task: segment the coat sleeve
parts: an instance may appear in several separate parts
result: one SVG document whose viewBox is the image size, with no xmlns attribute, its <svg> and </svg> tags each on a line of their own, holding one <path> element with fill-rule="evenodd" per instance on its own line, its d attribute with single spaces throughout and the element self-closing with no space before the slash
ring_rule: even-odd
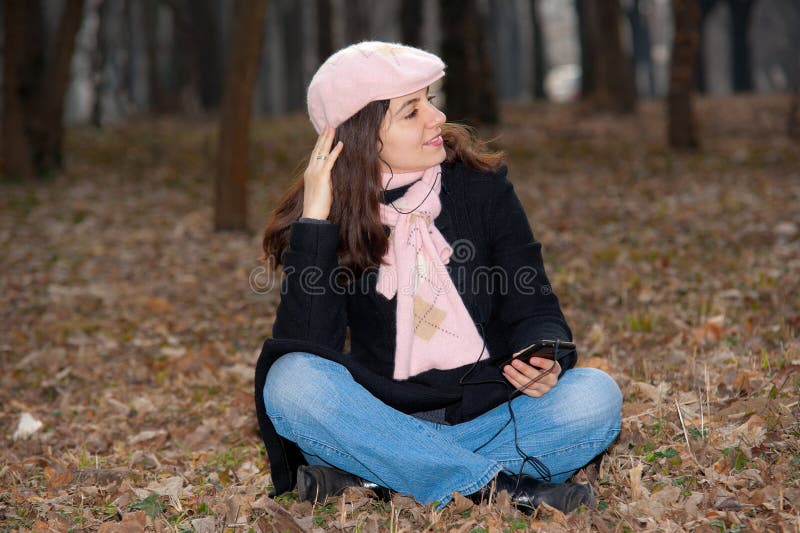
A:
<svg viewBox="0 0 800 533">
<path fill-rule="evenodd" d="M 311 223 L 307 221 L 298 221 L 291 224 L 288 248 L 284 251 L 283 262 L 284 275 L 281 284 L 281 295 L 273 328 L 273 339 L 307 340 L 340 351 L 344 348 L 347 318 L 345 289 L 335 287 L 334 278 L 338 270 L 337 250 L 339 237 L 339 225 L 331 223 Z"/>
<path fill-rule="evenodd" d="M 511 333 L 509 343 L 513 353 L 540 339 L 572 340 L 572 333 L 561 310 L 558 299 L 552 288 L 545 271 L 542 255 L 542 244 L 535 239 L 525 212 L 511 182 L 507 178 L 507 169 L 504 165 L 493 181 L 493 192 L 489 215 L 489 237 L 491 245 L 492 264 L 500 268 L 508 280 L 500 299 L 500 317 Z M 574 353 L 558 360 L 564 371 L 575 365 L 577 357 Z"/>
</svg>

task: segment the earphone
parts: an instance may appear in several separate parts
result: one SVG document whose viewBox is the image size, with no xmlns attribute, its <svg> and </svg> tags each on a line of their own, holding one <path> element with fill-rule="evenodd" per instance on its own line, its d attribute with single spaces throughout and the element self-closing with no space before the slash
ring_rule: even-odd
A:
<svg viewBox="0 0 800 533">
<path fill-rule="evenodd" d="M 513 422 L 515 449 L 523 460 L 519 470 L 518 475 L 522 474 L 526 464 L 530 464 L 540 477 L 549 482 L 552 478 L 552 474 L 547 466 L 536 457 L 528 455 L 521 447 L 519 442 L 516 418 L 511 401 L 521 394 L 523 390 L 542 379 L 553 371 L 558 360 L 555 356 L 549 368 L 542 369 L 539 374 L 520 387 L 512 389 L 506 402 L 509 412 L 509 419 L 485 442 L 472 451 L 477 452 L 495 439 L 509 424 Z M 472 373 L 480 362 L 486 347 L 484 330 L 482 322 L 473 322 L 480 329 L 483 345 L 476 360 L 459 380 L 460 386 L 487 384 L 499 384 L 509 388 L 510 382 L 503 380 L 467 381 L 468 376 Z M 398 214 L 408 214 L 417 210 L 427 199 L 433 191 L 436 185 L 436 180 L 441 178 L 441 171 L 436 176 L 430 189 L 420 203 L 409 211 L 402 211 L 395 206 L 393 201 L 389 203 Z M 384 195 L 388 190 L 388 186 L 394 176 L 389 166 L 392 176 L 383 189 Z M 560 340 L 556 340 L 555 353 L 557 357 Z"/>
<path fill-rule="evenodd" d="M 553 371 L 557 362 L 555 357 L 549 368 L 541 370 L 539 374 L 520 387 L 512 389 L 506 402 L 509 412 L 509 420 L 499 428 L 497 432 L 486 441 L 472 451 L 476 452 L 487 445 L 507 427 L 509 423 L 513 423 L 514 433 L 514 442 L 517 452 L 523 460 L 517 475 L 522 475 L 526 463 L 530 464 L 542 478 L 548 481 L 552 480 L 552 475 L 548 467 L 537 458 L 529 455 L 520 447 L 518 438 L 517 423 L 512 404 L 512 400 L 521 394 L 524 389 L 540 380 Z M 474 371 L 480 361 L 486 346 L 483 325 L 479 322 L 474 323 L 480 328 L 483 345 L 478 357 L 468 370 L 459 380 L 459 385 L 500 384 L 506 386 L 510 385 L 507 381 L 495 380 L 471 381 L 464 381 Z M 557 355 L 559 341 L 556 340 L 555 354 Z"/>
<path fill-rule="evenodd" d="M 413 212 L 421 206 L 427 199 L 433 191 L 436 186 L 436 182 L 442 176 L 440 171 L 436 176 L 431 187 L 422 200 L 419 204 L 409 211 L 402 211 L 397 208 L 394 204 L 394 202 L 390 202 L 390 204 L 395 211 L 400 214 L 408 214 Z M 387 164 L 390 170 L 391 177 L 383 189 L 384 195 L 388 190 L 388 186 L 391 181 L 394 177 L 394 174 L 389 165 Z"/>
</svg>

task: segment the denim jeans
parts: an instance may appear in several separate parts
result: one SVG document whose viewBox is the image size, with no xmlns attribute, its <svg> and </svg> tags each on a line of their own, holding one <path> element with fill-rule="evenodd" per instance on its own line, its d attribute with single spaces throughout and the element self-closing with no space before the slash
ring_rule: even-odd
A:
<svg viewBox="0 0 800 533">
<path fill-rule="evenodd" d="M 517 424 L 510 423 L 507 402 L 467 422 L 450 426 L 418 419 L 386 405 L 357 383 L 343 366 L 310 353 L 294 352 L 280 357 L 269 370 L 263 393 L 267 413 L 278 434 L 298 445 L 309 463 L 334 466 L 428 504 L 438 502 L 441 507 L 450 502 L 453 490 L 465 495 L 477 492 L 501 470 L 518 472 L 523 460 L 516 445 L 528 455 L 536 457 L 549 468 L 554 482 L 563 481 L 607 448 L 620 431 L 622 397 L 618 385 L 606 374 L 594 368 L 574 368 L 565 373 L 554 388 L 539 399 L 520 394 L 511 403 Z M 524 472 L 540 477 L 528 462 Z"/>
</svg>

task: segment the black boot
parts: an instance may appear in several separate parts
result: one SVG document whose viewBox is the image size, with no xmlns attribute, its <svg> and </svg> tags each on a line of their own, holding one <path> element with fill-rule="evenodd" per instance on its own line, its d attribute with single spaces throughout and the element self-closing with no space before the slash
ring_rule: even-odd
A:
<svg viewBox="0 0 800 533">
<path fill-rule="evenodd" d="M 348 487 L 362 487 L 373 491 L 380 500 L 387 501 L 391 500 L 391 490 L 334 467 L 316 466 L 299 466 L 297 472 L 297 487 L 300 501 L 323 502 L 327 497 L 339 495 Z"/>
<path fill-rule="evenodd" d="M 552 483 L 539 480 L 527 474 L 515 475 L 500 471 L 493 480 L 479 491 L 469 496 L 475 503 L 488 499 L 493 482 L 495 485 L 493 493 L 497 494 L 503 490 L 507 491 L 512 502 L 523 512 L 531 513 L 539 504 L 543 502 L 565 513 L 569 513 L 582 504 L 591 508 L 594 504 L 594 498 L 590 486 L 577 483 Z"/>
</svg>

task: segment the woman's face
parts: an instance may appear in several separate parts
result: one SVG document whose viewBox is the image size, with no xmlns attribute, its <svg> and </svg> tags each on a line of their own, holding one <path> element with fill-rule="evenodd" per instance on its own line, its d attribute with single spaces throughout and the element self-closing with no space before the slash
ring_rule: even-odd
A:
<svg viewBox="0 0 800 533">
<path fill-rule="evenodd" d="M 438 164 L 445 160 L 446 155 L 443 140 L 441 136 L 441 126 L 447 118 L 432 102 L 433 97 L 429 95 L 429 86 L 410 94 L 391 99 L 380 129 L 380 138 L 382 142 L 382 148 L 380 152 L 380 166 L 382 172 L 402 173 L 423 170 Z"/>
</svg>

